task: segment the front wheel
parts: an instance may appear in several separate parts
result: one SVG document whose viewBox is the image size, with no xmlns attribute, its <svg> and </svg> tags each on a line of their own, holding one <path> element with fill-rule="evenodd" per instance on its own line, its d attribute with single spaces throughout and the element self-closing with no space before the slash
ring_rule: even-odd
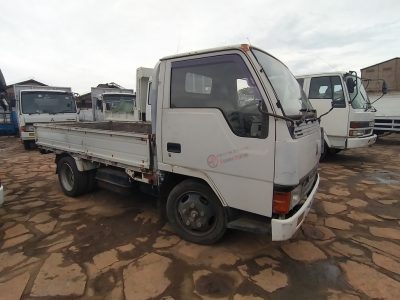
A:
<svg viewBox="0 0 400 300">
<path fill-rule="evenodd" d="M 182 182 L 173 188 L 168 197 L 166 207 L 167 216 L 168 220 L 177 233 L 184 239 L 188 241 L 200 244 L 212 244 L 218 241 L 224 234 L 226 230 L 226 217 L 223 207 L 215 194 L 209 186 L 198 181 L 189 179 Z"/>
</svg>

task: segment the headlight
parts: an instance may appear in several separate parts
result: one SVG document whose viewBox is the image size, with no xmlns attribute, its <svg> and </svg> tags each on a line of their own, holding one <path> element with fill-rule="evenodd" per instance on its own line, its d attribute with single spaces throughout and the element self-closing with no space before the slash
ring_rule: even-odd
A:
<svg viewBox="0 0 400 300">
<path fill-rule="evenodd" d="M 302 191 L 302 185 L 300 185 L 295 188 L 295 189 L 291 191 L 291 200 L 290 209 L 291 209 L 295 206 L 301 201 Z"/>
<path fill-rule="evenodd" d="M 361 129 L 363 130 L 349 130 L 349 136 L 352 137 L 356 137 L 365 135 L 365 130 Z"/>
<path fill-rule="evenodd" d="M 374 121 L 370 121 L 372 122 L 369 122 L 369 127 L 374 127 Z"/>
</svg>

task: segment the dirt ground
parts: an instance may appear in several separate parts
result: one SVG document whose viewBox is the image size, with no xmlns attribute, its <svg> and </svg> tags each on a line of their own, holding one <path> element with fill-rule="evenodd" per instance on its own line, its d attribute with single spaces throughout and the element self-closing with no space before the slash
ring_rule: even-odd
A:
<svg viewBox="0 0 400 300">
<path fill-rule="evenodd" d="M 0 174 L 5 190 L 5 203 L 0 209 L 0 299 L 187 299 L 370 299 L 400 299 L 400 155 L 400 134 L 380 139 L 373 147 L 342 152 L 320 165 L 321 184 L 312 211 L 294 239 L 284 242 L 270 242 L 267 237 L 236 231 L 229 231 L 221 242 L 213 246 L 201 246 L 181 241 L 158 216 L 155 199 L 138 192 L 129 197 L 102 190 L 76 198 L 70 198 L 62 194 L 55 171 L 53 154 L 42 155 L 35 151 L 25 151 L 17 138 L 0 137 Z"/>
</svg>

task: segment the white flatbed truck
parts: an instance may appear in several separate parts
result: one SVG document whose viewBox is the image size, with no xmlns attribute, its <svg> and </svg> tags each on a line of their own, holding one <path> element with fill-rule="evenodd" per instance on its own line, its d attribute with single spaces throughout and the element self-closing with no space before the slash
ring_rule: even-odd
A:
<svg viewBox="0 0 400 300">
<path fill-rule="evenodd" d="M 37 143 L 42 150 L 55 153 L 59 180 L 64 193 L 70 196 L 77 196 L 93 189 L 97 182 L 110 184 L 119 188 L 123 188 L 137 182 L 151 185 L 158 194 L 160 203 L 171 225 L 182 238 L 195 243 L 212 244 L 221 238 L 227 227 L 263 233 L 274 241 L 290 239 L 301 225 L 311 207 L 319 182 L 317 169 L 321 151 L 321 130 L 316 116 L 311 113 L 312 107 L 303 95 L 295 78 L 284 64 L 264 51 L 248 45 L 239 45 L 171 56 L 161 59 L 154 69 L 149 96 L 151 104 L 152 122 L 99 122 L 64 124 L 35 124 Z M 245 91 L 247 95 L 246 101 L 237 96 Z"/>
</svg>

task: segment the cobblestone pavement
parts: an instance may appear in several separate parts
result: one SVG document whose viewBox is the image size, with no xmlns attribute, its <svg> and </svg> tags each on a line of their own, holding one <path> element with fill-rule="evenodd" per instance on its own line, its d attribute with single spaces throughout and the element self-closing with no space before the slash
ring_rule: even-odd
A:
<svg viewBox="0 0 400 300">
<path fill-rule="evenodd" d="M 0 210 L 0 299 L 71 299 L 75 298 L 94 299 L 257 299 L 400 299 L 400 155 L 400 135 L 385 137 L 372 147 L 342 152 L 320 166 L 321 182 L 316 201 L 301 230 L 291 241 L 272 243 L 262 236 L 230 230 L 219 244 L 212 246 L 201 246 L 185 242 L 171 232 L 169 226 L 162 223 L 157 214 L 155 200 L 138 192 L 129 197 L 102 190 L 76 198 L 68 198 L 61 192 L 55 171 L 53 154 L 41 155 L 35 151 L 25 151 L 17 139 L 0 137 L 0 174 L 6 193 L 4 206 Z"/>
</svg>

